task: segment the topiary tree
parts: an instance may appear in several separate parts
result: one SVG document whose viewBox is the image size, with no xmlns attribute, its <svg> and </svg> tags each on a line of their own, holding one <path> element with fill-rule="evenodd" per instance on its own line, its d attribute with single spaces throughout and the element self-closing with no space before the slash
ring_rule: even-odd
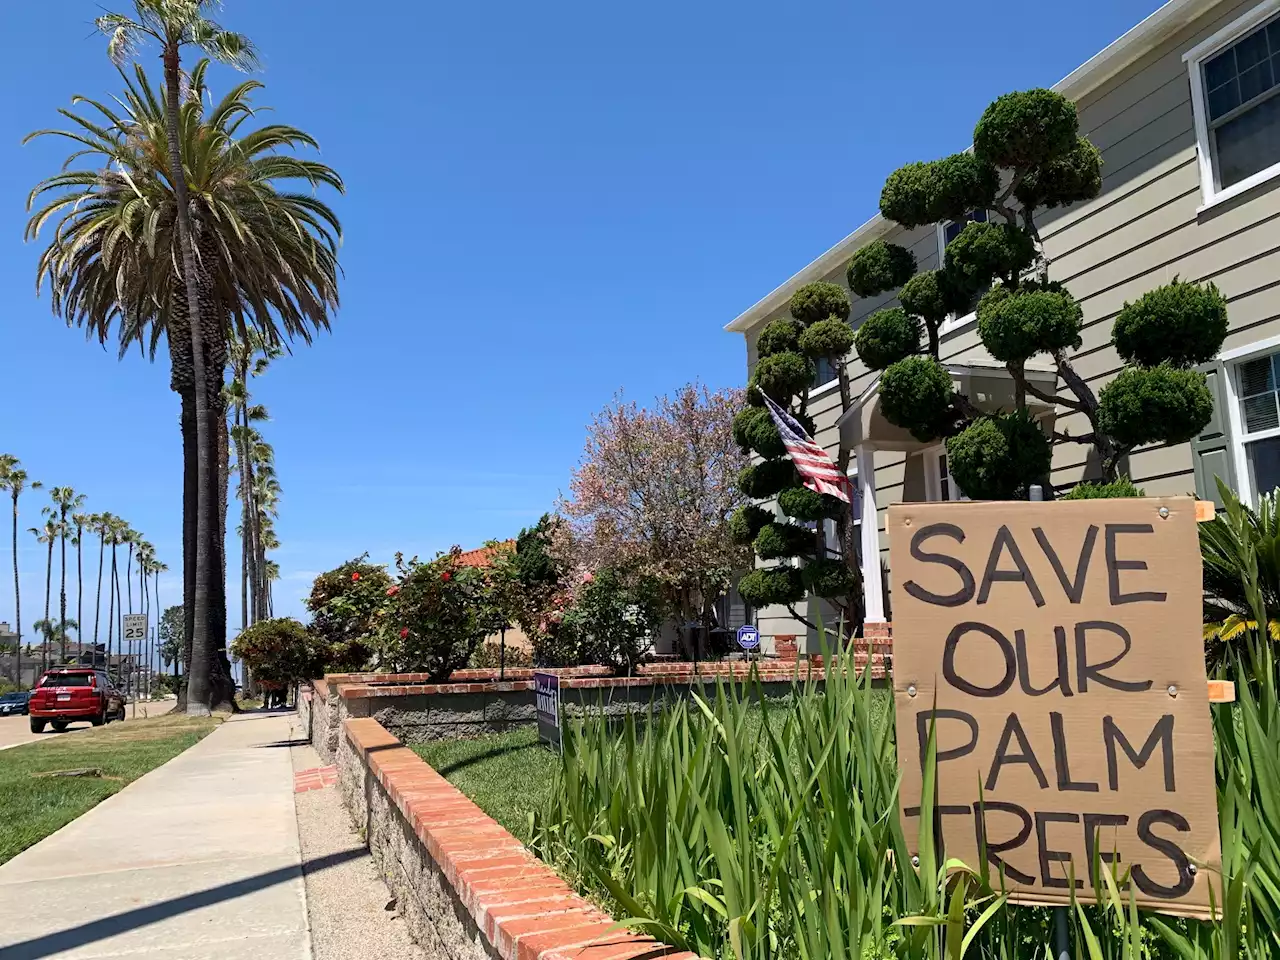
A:
<svg viewBox="0 0 1280 960">
<path fill-rule="evenodd" d="M 1055 92 L 1039 89 L 1003 95 L 987 107 L 974 130 L 973 151 L 929 162 L 908 164 L 889 176 L 880 195 L 882 215 L 908 228 L 971 220 L 948 245 L 943 267 L 917 274 L 911 252 L 881 239 L 860 250 L 847 265 L 850 289 L 863 298 L 898 289 L 899 307 L 878 311 L 866 319 L 853 339 L 858 355 L 869 368 L 881 371 L 880 394 L 884 416 L 922 441 L 946 440 L 950 473 L 967 495 L 982 498 L 1021 498 L 1031 484 L 1048 479 L 1052 439 L 1088 444 L 1095 448 L 1104 484 L 1116 481 L 1124 458 L 1139 444 L 1185 442 L 1200 432 L 1212 416 L 1212 402 L 1203 375 L 1190 368 L 1215 358 L 1228 329 L 1225 301 L 1215 287 L 1175 281 L 1125 305 L 1111 329 L 1116 348 L 1128 367 L 1097 393 L 1073 367 L 1067 353 L 1080 347 L 1083 318 L 1080 306 L 1062 284 L 1053 282 L 1035 220 L 1036 212 L 1094 198 L 1101 191 L 1101 155 L 1079 132 L 1075 104 Z M 990 356 L 1004 364 L 1014 382 L 1014 410 L 985 415 L 956 390 L 939 361 L 939 330 L 948 315 L 967 312 L 977 296 L 978 333 Z M 1091 427 L 1086 433 L 1045 435 L 1027 415 L 1027 395 L 1083 415 Z M 1045 393 L 1025 377 L 1026 362 L 1046 355 L 1055 366 L 1067 395 Z"/>
<path fill-rule="evenodd" d="M 729 520 L 729 533 L 737 543 L 752 545 L 756 556 L 769 564 L 749 572 L 738 583 L 738 592 L 751 606 L 785 605 L 794 617 L 812 628 L 816 625 L 795 609 L 810 594 L 831 602 L 840 610 L 847 635 L 862 623 L 862 593 L 849 504 L 806 488 L 787 454 L 779 431 L 764 405 L 764 394 L 783 407 L 812 435 L 815 427 L 806 410 L 816 362 L 825 361 L 836 370 L 843 409 L 849 409 L 853 399 L 846 363 L 855 338 L 848 321 L 850 305 L 847 293 L 836 284 L 815 281 L 800 288 L 791 296 L 789 316 L 770 322 L 757 339 L 758 361 L 748 384 L 747 407 L 739 412 L 733 423 L 733 437 L 743 451 L 756 454 L 756 461 L 740 470 L 738 488 L 753 501 L 776 501 L 777 511 L 755 503 L 740 505 Z M 887 282 L 903 283 L 915 268 L 914 258 L 898 247 L 871 245 L 851 282 L 864 288 Z M 911 334 L 904 314 L 898 330 L 885 323 L 879 348 L 884 356 L 891 356 Z M 823 527 L 826 519 L 835 519 L 841 549 L 838 554 L 828 548 Z M 840 471 L 847 476 L 850 452 L 842 448 L 835 460 Z"/>
</svg>

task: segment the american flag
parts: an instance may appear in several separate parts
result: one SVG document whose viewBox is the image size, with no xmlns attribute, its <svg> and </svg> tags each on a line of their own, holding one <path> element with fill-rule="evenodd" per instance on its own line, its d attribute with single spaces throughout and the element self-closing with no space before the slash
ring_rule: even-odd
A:
<svg viewBox="0 0 1280 960">
<path fill-rule="evenodd" d="M 804 481 L 805 487 L 821 494 L 828 494 L 848 503 L 852 491 L 849 479 L 840 473 L 836 465 L 824 449 L 810 438 L 802 426 L 785 410 L 765 394 L 763 398 L 771 418 L 779 430 L 786 450 Z"/>
</svg>

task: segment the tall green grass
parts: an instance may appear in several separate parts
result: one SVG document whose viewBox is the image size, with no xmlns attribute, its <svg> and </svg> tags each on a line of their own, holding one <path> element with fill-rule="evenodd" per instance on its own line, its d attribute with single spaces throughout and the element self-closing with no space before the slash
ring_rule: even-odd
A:
<svg viewBox="0 0 1280 960">
<path fill-rule="evenodd" d="M 823 684 L 798 683 L 790 701 L 770 704 L 758 682 L 719 684 L 713 696 L 677 703 L 667 711 L 617 723 L 596 715 L 571 723 L 555 784 L 533 823 L 534 847 L 629 924 L 702 956 L 739 958 L 958 960 L 964 956 L 1009 960 L 1050 956 L 1051 911 L 1008 904 L 1000 878 L 947 858 L 932 837 L 933 756 L 930 748 L 923 781 L 919 862 L 910 862 L 898 816 L 899 767 L 886 698 L 830 657 Z M 1254 635 L 1241 646 L 1251 661 L 1240 668 L 1255 680 L 1241 685 L 1239 704 L 1215 708 L 1224 875 L 1220 922 L 1211 923 L 1158 916 L 1137 910 L 1124 877 L 1095 862 L 1091 875 L 1099 905 L 1074 905 L 1070 912 L 1074 956 L 1090 960 L 1280 958 L 1280 717 L 1272 645 Z"/>
</svg>

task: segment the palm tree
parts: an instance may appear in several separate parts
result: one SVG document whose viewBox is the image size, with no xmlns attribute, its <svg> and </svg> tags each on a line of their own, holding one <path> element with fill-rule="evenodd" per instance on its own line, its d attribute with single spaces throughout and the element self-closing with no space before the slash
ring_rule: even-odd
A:
<svg viewBox="0 0 1280 960">
<path fill-rule="evenodd" d="M 168 98 L 158 100 L 140 67 L 126 84 L 122 113 L 101 103 L 82 100 L 100 114 L 90 119 L 63 110 L 80 128 L 72 132 L 42 131 L 67 136 L 78 145 L 73 160 L 86 152 L 102 158 L 92 169 L 67 171 L 38 184 L 31 197 L 56 194 L 28 223 L 28 238 L 36 236 L 45 221 L 58 217 L 54 238 L 40 259 L 39 281 L 49 280 L 55 311 L 104 343 L 117 317 L 122 351 L 135 341 L 148 341 L 153 352 L 165 335 L 173 368 L 170 384 L 183 401 L 184 473 L 184 607 L 190 638 L 195 618 L 194 589 L 198 494 L 218 498 L 210 471 L 197 469 L 197 400 L 218 408 L 207 426 L 218 432 L 225 421 L 220 392 L 211 388 L 203 399 L 197 389 L 187 328 L 191 321 L 175 206 L 167 147 Z M 242 338 L 250 327 L 273 345 L 295 336 L 309 342 L 312 330 L 328 328 L 328 313 L 337 307 L 337 244 L 341 229 L 332 211 L 314 196 L 277 190 L 281 180 L 301 179 L 343 190 L 339 175 L 323 165 L 276 152 L 315 144 L 313 139 L 292 127 L 268 126 L 240 136 L 240 126 L 253 113 L 248 96 L 261 85 L 246 81 L 205 111 L 202 62 L 191 74 L 192 97 L 182 105 L 179 122 L 200 262 L 196 279 L 211 317 L 201 316 L 206 366 L 221 371 L 233 327 Z M 221 625 L 209 620 L 215 644 L 225 639 L 225 595 L 214 582 L 213 613 L 221 612 Z M 213 536 L 208 560 L 221 566 L 221 538 Z"/>
<path fill-rule="evenodd" d="M 172 191 L 175 202 L 176 237 L 186 302 L 195 392 L 196 494 L 193 604 L 196 624 L 194 651 L 196 656 L 189 675 L 187 711 L 189 715 L 207 715 L 210 711 L 210 664 L 214 650 L 208 633 L 210 598 L 215 573 L 208 561 L 214 530 L 216 501 L 209 502 L 214 437 L 210 431 L 208 387 L 213 382 L 207 371 L 197 271 L 197 247 L 191 213 L 189 189 L 183 163 L 180 123 L 181 48 L 193 45 L 220 61 L 246 70 L 256 64 L 256 55 L 247 37 L 225 30 L 203 15 L 217 0 L 134 0 L 136 19 L 112 12 L 97 18 L 97 27 L 109 36 L 108 55 L 118 67 L 128 60 L 138 44 L 152 38 L 161 45 L 165 84 L 166 141 Z"/>
<path fill-rule="evenodd" d="M 83 579 L 82 556 L 82 544 L 85 527 L 91 523 L 92 515 L 78 512 L 71 517 L 75 530 L 71 543 L 76 547 L 77 585 L 77 630 L 83 621 Z M 96 647 L 94 653 L 94 662 L 96 666 Z M 81 631 L 80 638 L 83 643 L 83 635 Z"/>
<path fill-rule="evenodd" d="M 60 622 L 66 623 L 66 542 L 71 529 L 68 523 L 68 515 L 74 511 L 78 511 L 85 501 L 84 495 L 77 493 L 71 486 L 55 487 L 50 490 L 50 495 L 57 509 L 60 533 L 61 570 L 60 593 Z M 60 650 L 60 660 L 66 662 L 66 638 L 64 630 L 62 637 L 62 646 Z"/>
<path fill-rule="evenodd" d="M 109 606 L 107 647 L 106 652 L 106 664 L 109 672 L 111 668 L 111 661 L 116 619 L 121 606 L 119 601 L 120 597 L 117 560 L 117 548 L 123 541 L 123 537 L 128 528 L 127 523 L 112 514 L 104 514 L 104 526 L 107 537 L 112 547 L 110 577 L 108 584 Z M 122 635 L 119 642 L 123 643 Z"/>
<path fill-rule="evenodd" d="M 47 517 L 44 527 L 39 528 L 35 527 L 29 528 L 29 532 L 34 535 L 38 543 L 48 545 L 48 554 L 46 580 L 46 598 L 43 621 L 50 623 L 51 583 L 53 548 L 58 539 L 60 531 L 58 522 L 55 518 L 55 511 L 49 507 L 43 507 L 41 513 Z M 41 660 L 41 671 L 46 670 L 48 665 L 48 643 L 42 645 Z"/>
<path fill-rule="evenodd" d="M 69 630 L 79 630 L 78 620 L 63 620 L 56 624 L 47 619 L 40 619 L 33 624 L 33 628 L 42 634 L 44 648 L 51 647 L 54 643 L 58 643 L 62 652 L 59 659 L 60 664 L 67 663 L 66 652 Z"/>
<path fill-rule="evenodd" d="M 7 489 L 10 493 L 12 501 L 12 545 L 14 580 L 15 612 L 15 628 L 17 636 L 17 648 L 15 658 L 15 683 L 21 688 L 22 682 L 21 666 L 22 646 L 22 632 L 18 551 L 19 505 L 19 497 L 28 484 L 28 473 L 20 467 L 20 462 L 16 456 L 5 454 L 0 456 L 0 489 Z M 39 481 L 31 481 L 31 489 L 39 489 L 43 484 Z"/>
<path fill-rule="evenodd" d="M 100 537 L 100 547 L 96 594 L 94 622 L 94 637 L 95 661 L 96 665 L 96 653 L 99 643 L 99 624 L 101 595 L 103 576 L 105 546 L 109 533 L 108 519 L 112 516 L 108 513 L 90 515 L 91 527 Z"/>
</svg>

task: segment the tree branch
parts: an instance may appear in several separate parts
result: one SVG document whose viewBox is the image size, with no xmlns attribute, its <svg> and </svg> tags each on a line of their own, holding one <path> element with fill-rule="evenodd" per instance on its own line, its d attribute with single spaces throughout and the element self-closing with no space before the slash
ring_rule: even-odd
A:
<svg viewBox="0 0 1280 960">
<path fill-rule="evenodd" d="M 1046 403 L 1062 406 L 1080 412 L 1085 412 L 1084 404 L 1070 398 L 1058 396 L 1042 390 L 1028 380 L 1024 385 L 1027 392 Z"/>
</svg>

